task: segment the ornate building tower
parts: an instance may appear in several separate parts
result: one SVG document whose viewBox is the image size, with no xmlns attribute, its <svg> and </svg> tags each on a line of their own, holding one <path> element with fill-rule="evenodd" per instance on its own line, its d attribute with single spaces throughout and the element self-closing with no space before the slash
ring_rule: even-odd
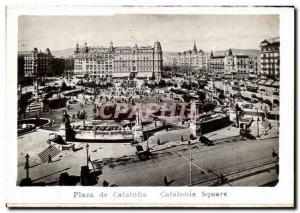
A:
<svg viewBox="0 0 300 213">
<path fill-rule="evenodd" d="M 84 52 L 87 53 L 88 53 L 89 49 L 87 45 L 87 42 L 85 42 L 84 45 Z"/>
<path fill-rule="evenodd" d="M 111 51 L 112 53 L 114 49 L 113 45 L 113 42 L 111 40 L 109 48 L 110 53 Z"/>
<path fill-rule="evenodd" d="M 197 53 L 197 49 L 195 40 L 194 39 L 194 43 L 193 52 L 196 53 Z"/>
<path fill-rule="evenodd" d="M 236 74 L 235 71 L 234 67 L 235 65 L 234 60 L 234 56 L 233 56 L 231 48 L 230 47 L 228 55 L 225 58 L 225 75 L 231 76 Z"/>
<path fill-rule="evenodd" d="M 79 44 L 77 42 L 74 53 L 77 54 L 79 53 Z"/>
<path fill-rule="evenodd" d="M 154 68 L 153 70 L 155 79 L 159 80 L 161 79 L 162 65 L 162 52 L 161 45 L 159 41 L 156 41 L 154 45 L 154 58 L 153 62 L 154 64 L 153 68 Z"/>
</svg>

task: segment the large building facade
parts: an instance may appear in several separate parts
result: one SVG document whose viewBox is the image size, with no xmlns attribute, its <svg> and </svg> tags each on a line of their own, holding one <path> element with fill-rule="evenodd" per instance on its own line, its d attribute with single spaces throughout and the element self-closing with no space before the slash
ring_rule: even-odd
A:
<svg viewBox="0 0 300 213">
<path fill-rule="evenodd" d="M 25 61 L 23 56 L 18 55 L 18 68 L 17 66 L 18 70 L 18 80 L 22 80 L 24 77 L 25 72 L 24 71 L 24 67 Z"/>
<path fill-rule="evenodd" d="M 178 55 L 178 66 L 183 67 L 189 67 L 195 70 L 206 70 L 207 68 L 207 64 L 208 54 L 201 50 L 198 51 L 196 46 L 196 42 L 194 40 L 194 46 L 192 50 L 188 50 L 183 52 L 179 52 Z"/>
<path fill-rule="evenodd" d="M 225 78 L 235 78 L 242 79 L 255 78 L 257 74 L 258 70 L 258 57 L 254 55 L 235 55 L 233 54 L 231 49 L 229 49 L 228 54 L 224 55 L 222 55 L 214 56 L 213 52 L 211 52 L 211 54 L 208 60 L 208 66 L 209 74 L 210 72 L 213 76 Z"/>
<path fill-rule="evenodd" d="M 177 67 L 178 65 L 178 53 L 176 52 L 164 52 L 163 57 L 163 66 L 166 67 L 164 66 L 171 67 Z"/>
<path fill-rule="evenodd" d="M 211 54 L 209 58 L 207 63 L 208 65 L 208 69 L 209 73 L 217 77 L 223 77 L 225 73 L 225 56 L 222 55 L 216 56 L 213 55 L 213 52 L 211 52 Z"/>
<path fill-rule="evenodd" d="M 40 51 L 39 52 L 37 48 L 35 48 L 31 51 L 19 51 L 17 56 L 23 58 L 24 62 L 23 64 L 23 68 L 18 68 L 24 72 L 22 75 L 25 77 L 29 77 L 33 78 L 38 77 L 45 77 L 49 76 L 60 75 L 63 73 L 64 69 L 63 63 L 64 65 L 63 59 L 59 58 L 55 58 L 51 53 L 50 49 L 48 47 L 45 52 Z"/>
<path fill-rule="evenodd" d="M 279 37 L 275 37 L 277 38 L 272 38 L 263 40 L 260 44 L 260 50 L 261 48 L 260 57 L 260 63 L 261 65 L 260 74 L 262 78 L 266 78 L 279 79 L 280 75 L 280 41 Z"/>
<path fill-rule="evenodd" d="M 154 78 L 159 80 L 161 78 L 162 66 L 162 50 L 160 42 L 156 41 L 153 47 L 149 46 L 143 47 L 144 46 L 139 47 L 136 45 L 133 47 L 114 47 L 112 41 L 108 47 L 88 47 L 86 42 L 81 48 L 77 43 L 74 53 L 74 75 L 81 77 L 85 77 L 102 79 L 121 78 L 138 78 L 145 79 Z"/>
</svg>

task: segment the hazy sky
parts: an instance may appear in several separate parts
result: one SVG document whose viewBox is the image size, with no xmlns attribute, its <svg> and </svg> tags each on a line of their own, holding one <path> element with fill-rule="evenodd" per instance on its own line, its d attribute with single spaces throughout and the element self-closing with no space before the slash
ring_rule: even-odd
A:
<svg viewBox="0 0 300 213">
<path fill-rule="evenodd" d="M 279 36 L 279 15 L 115 15 L 112 16 L 19 16 L 19 50 L 28 50 L 36 47 L 42 50 L 49 48 L 52 50 L 58 50 L 75 47 L 77 42 L 81 45 L 85 41 L 90 45 L 108 46 L 111 40 L 115 46 L 134 45 L 136 42 L 138 46 L 153 45 L 156 40 L 160 40 L 163 51 L 181 51 L 193 48 L 193 41 L 196 40 L 197 48 L 208 51 L 213 50 L 222 50 L 230 48 L 247 49 L 258 49 L 261 41 L 266 38 Z"/>
</svg>

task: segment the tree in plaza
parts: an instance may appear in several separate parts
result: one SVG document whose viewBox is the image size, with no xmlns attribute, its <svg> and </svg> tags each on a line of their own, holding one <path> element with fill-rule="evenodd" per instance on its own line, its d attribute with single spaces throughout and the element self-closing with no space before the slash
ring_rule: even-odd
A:
<svg viewBox="0 0 300 213">
<path fill-rule="evenodd" d="M 209 103 L 205 103 L 203 106 L 203 110 L 204 112 L 208 112 L 214 109 L 216 106 L 214 103 L 208 102 Z"/>
<path fill-rule="evenodd" d="M 191 101 L 191 97 L 185 93 L 185 94 L 182 95 L 183 100 L 187 103 L 189 103 Z"/>
<path fill-rule="evenodd" d="M 85 74 L 84 76 L 84 80 L 85 78 L 88 82 L 89 80 L 89 74 Z"/>
<path fill-rule="evenodd" d="M 219 92 L 218 98 L 224 100 L 225 98 L 225 96 L 223 92 L 221 92 L 220 94 Z"/>
<path fill-rule="evenodd" d="M 205 101 L 206 97 L 206 93 L 202 91 L 198 91 L 197 94 L 199 96 L 199 100 L 203 102 Z"/>
<path fill-rule="evenodd" d="M 155 76 L 153 72 L 152 75 L 150 79 L 152 81 L 154 81 L 155 80 Z"/>
<path fill-rule="evenodd" d="M 191 90 L 191 85 L 186 82 L 185 82 L 180 86 L 185 89 Z"/>
<path fill-rule="evenodd" d="M 32 96 L 32 92 L 28 92 L 24 94 L 23 94 L 18 101 L 18 115 L 21 117 L 23 114 L 25 118 L 26 114 L 26 109 L 30 103 L 30 99 Z"/>
<path fill-rule="evenodd" d="M 158 86 L 161 88 L 166 87 L 166 82 L 164 80 L 160 80 Z"/>
<path fill-rule="evenodd" d="M 63 91 L 67 90 L 67 86 L 65 82 L 63 80 L 61 87 L 61 91 Z"/>
</svg>

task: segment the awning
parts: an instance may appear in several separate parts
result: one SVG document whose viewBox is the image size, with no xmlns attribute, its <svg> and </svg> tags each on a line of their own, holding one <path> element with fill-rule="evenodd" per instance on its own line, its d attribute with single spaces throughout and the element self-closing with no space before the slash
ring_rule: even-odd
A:
<svg viewBox="0 0 300 213">
<path fill-rule="evenodd" d="M 136 76 L 138 78 L 151 78 L 153 74 L 152 72 L 138 72 Z"/>
<path fill-rule="evenodd" d="M 112 75 L 113 78 L 123 78 L 130 77 L 130 73 L 128 72 L 118 72 L 120 73 L 116 72 L 113 72 Z"/>
<path fill-rule="evenodd" d="M 277 87 L 279 87 L 279 81 L 274 81 L 272 85 L 272 86 Z"/>
<path fill-rule="evenodd" d="M 261 79 L 258 83 L 258 84 L 263 85 L 264 85 L 267 80 Z"/>
<path fill-rule="evenodd" d="M 258 80 L 254 80 L 254 83 L 258 83 L 261 79 L 256 79 Z"/>
<path fill-rule="evenodd" d="M 264 85 L 269 86 L 273 83 L 273 80 L 270 79 L 268 80 L 264 83 Z"/>
</svg>

